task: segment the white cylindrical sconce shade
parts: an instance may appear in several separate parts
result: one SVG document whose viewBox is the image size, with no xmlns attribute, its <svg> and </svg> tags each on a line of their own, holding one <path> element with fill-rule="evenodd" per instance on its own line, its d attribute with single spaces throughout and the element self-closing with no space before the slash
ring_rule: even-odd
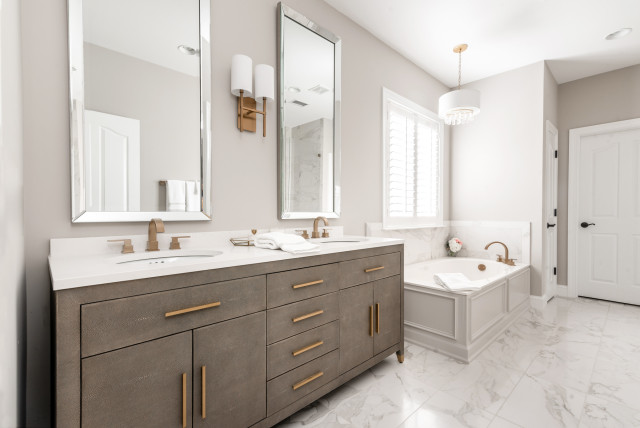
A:
<svg viewBox="0 0 640 428">
<path fill-rule="evenodd" d="M 272 100 L 274 99 L 274 68 L 268 65 L 264 64 L 258 64 L 255 68 L 255 98 L 257 99 L 266 98 Z"/>
<path fill-rule="evenodd" d="M 244 96 L 251 96 L 253 92 L 252 79 L 252 59 L 245 55 L 237 54 L 232 56 L 231 75 L 231 93 L 236 96 L 240 96 L 240 91 L 244 89 Z"/>
</svg>

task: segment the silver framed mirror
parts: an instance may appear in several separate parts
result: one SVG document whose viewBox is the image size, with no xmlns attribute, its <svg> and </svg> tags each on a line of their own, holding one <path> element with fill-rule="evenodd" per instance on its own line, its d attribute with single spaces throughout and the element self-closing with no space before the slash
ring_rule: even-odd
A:
<svg viewBox="0 0 640 428">
<path fill-rule="evenodd" d="M 307 219 L 322 216 L 329 218 L 338 218 L 340 214 L 340 164 L 341 64 L 341 39 L 337 36 L 284 4 L 278 3 L 278 125 L 278 203 L 280 219 Z"/>
<path fill-rule="evenodd" d="M 166 221 L 186 221 L 211 220 L 211 89 L 210 0 L 68 0 L 70 100 L 70 135 L 72 210 L 72 222 L 132 222 L 160 218 Z"/>
</svg>

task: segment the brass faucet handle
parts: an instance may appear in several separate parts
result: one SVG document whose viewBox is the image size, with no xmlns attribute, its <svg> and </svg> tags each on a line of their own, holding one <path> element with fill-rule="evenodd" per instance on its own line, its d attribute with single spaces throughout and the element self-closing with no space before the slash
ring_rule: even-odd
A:
<svg viewBox="0 0 640 428">
<path fill-rule="evenodd" d="M 308 233 L 306 229 L 297 229 L 296 232 L 303 232 L 299 235 L 304 239 L 309 239 L 309 237 Z"/>
<path fill-rule="evenodd" d="M 113 240 L 109 240 L 106 242 L 123 242 L 122 253 L 125 254 L 134 253 L 134 248 L 132 244 L 132 240 L 130 239 L 115 239 Z"/>
<path fill-rule="evenodd" d="M 322 238 L 323 236 L 323 238 L 327 238 L 329 237 L 329 233 L 326 228 L 323 228 Z"/>
<path fill-rule="evenodd" d="M 170 249 L 173 250 L 177 250 L 181 249 L 179 239 L 184 239 L 192 237 L 190 236 L 175 236 L 171 237 Z"/>
<path fill-rule="evenodd" d="M 504 261 L 502 255 L 498 254 L 497 257 L 497 261 L 502 263 L 506 261 L 505 260 Z"/>
<path fill-rule="evenodd" d="M 518 259 L 506 259 L 505 258 L 504 263 L 510 266 L 515 266 L 515 261 Z"/>
</svg>

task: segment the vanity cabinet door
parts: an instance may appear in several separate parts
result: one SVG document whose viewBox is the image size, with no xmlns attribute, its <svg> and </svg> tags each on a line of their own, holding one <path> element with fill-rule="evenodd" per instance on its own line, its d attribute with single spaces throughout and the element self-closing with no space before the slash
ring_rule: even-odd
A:
<svg viewBox="0 0 640 428">
<path fill-rule="evenodd" d="M 191 427 L 192 355 L 192 333 L 189 331 L 118 350 L 83 359 L 82 364 L 82 409 L 81 414 L 82 426 L 87 428 L 116 427 Z"/>
<path fill-rule="evenodd" d="M 369 283 L 346 289 L 340 291 L 340 374 L 345 372 L 373 357 L 374 353 L 374 324 L 373 283 Z"/>
<path fill-rule="evenodd" d="M 265 311 L 193 330 L 194 332 L 194 427 L 248 427 L 266 417 L 266 318 Z"/>
<path fill-rule="evenodd" d="M 401 288 L 400 275 L 394 276 L 373 282 L 375 321 L 374 346 L 374 354 L 377 354 L 400 342 L 401 336 Z"/>
</svg>

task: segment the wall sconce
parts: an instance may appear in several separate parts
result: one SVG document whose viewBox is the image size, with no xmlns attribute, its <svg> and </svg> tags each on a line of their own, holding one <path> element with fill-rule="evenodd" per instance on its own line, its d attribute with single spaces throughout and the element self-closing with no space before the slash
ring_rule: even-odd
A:
<svg viewBox="0 0 640 428">
<path fill-rule="evenodd" d="M 256 115 L 260 113 L 263 117 L 263 137 L 266 137 L 266 107 L 267 99 L 274 100 L 274 71 L 273 67 L 263 64 L 256 65 L 255 70 L 255 98 L 250 97 L 253 95 L 252 74 L 252 59 L 245 55 L 237 54 L 232 57 L 231 84 L 231 93 L 238 97 L 237 121 L 237 125 L 241 132 L 244 131 L 256 132 Z M 262 111 L 256 109 L 256 99 L 262 98 Z"/>
</svg>

